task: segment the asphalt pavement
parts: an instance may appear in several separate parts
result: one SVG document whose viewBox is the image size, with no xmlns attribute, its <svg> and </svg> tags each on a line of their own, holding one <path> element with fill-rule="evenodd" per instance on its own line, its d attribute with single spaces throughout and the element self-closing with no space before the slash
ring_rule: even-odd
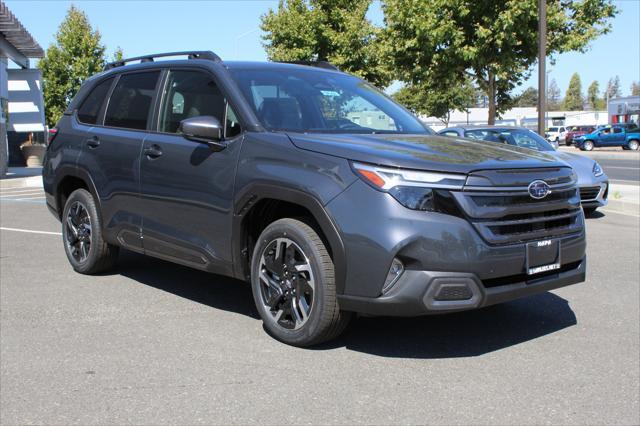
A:
<svg viewBox="0 0 640 426">
<path fill-rule="evenodd" d="M 537 296 L 471 312 L 410 319 L 357 318 L 340 339 L 315 349 L 298 349 L 278 343 L 264 332 L 253 304 L 248 284 L 126 252 L 121 254 L 118 269 L 102 276 L 83 276 L 72 271 L 64 255 L 58 223 L 48 212 L 35 191 L 21 199 L 13 195 L 0 199 L 0 424 L 414 424 L 640 424 L 640 267 L 638 261 L 640 234 L 638 216 L 599 212 L 587 220 L 589 266 L 587 282 Z"/>
</svg>

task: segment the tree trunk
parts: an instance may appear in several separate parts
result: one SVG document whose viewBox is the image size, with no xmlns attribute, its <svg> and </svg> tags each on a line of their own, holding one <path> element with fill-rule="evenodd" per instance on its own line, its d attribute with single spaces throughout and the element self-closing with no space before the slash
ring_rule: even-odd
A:
<svg viewBox="0 0 640 426">
<path fill-rule="evenodd" d="M 488 100 L 488 125 L 495 125 L 496 113 L 496 98 L 495 77 L 492 71 L 489 71 L 488 76 L 487 92 Z"/>
</svg>

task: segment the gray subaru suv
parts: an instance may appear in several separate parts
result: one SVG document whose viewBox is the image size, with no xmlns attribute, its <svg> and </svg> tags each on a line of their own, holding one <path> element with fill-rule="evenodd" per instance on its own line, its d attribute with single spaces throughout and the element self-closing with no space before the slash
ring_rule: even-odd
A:
<svg viewBox="0 0 640 426">
<path fill-rule="evenodd" d="M 48 207 L 61 222 L 64 250 L 74 270 L 84 274 L 97 274 L 115 266 L 120 248 L 250 282 L 255 304 L 267 331 L 279 340 L 299 347 L 317 344 L 338 336 L 354 314 L 412 316 L 475 309 L 584 281 L 586 268 L 584 219 L 574 172 L 567 164 L 542 152 L 465 140 L 455 144 L 425 127 L 420 120 L 365 81 L 339 71 L 328 63 L 276 63 L 224 62 L 212 52 L 179 52 L 133 58 L 108 65 L 105 71 L 85 81 L 51 134 L 42 175 Z M 184 55 L 187 59 L 156 60 Z"/>
</svg>

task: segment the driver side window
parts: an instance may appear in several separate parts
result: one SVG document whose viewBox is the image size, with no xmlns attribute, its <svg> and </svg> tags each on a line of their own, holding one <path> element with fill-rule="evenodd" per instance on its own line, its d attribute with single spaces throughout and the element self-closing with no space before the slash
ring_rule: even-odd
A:
<svg viewBox="0 0 640 426">
<path fill-rule="evenodd" d="M 226 103 L 224 98 L 211 76 L 203 72 L 186 70 L 176 70 L 169 73 L 162 98 L 163 102 L 160 110 L 159 125 L 159 131 L 166 133 L 177 133 L 180 122 L 185 119 L 200 116 L 212 116 L 218 119 L 220 123 L 224 123 Z"/>
</svg>

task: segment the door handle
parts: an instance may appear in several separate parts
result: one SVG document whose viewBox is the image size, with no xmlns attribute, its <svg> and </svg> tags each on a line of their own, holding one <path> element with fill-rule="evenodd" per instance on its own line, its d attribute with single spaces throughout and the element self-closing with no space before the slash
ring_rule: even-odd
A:
<svg viewBox="0 0 640 426">
<path fill-rule="evenodd" d="M 87 139 L 86 143 L 88 147 L 93 149 L 97 148 L 100 144 L 100 140 L 96 137 L 94 135 L 94 137 Z"/>
<path fill-rule="evenodd" d="M 153 159 L 160 157 L 163 153 L 161 149 L 158 145 L 154 144 L 144 150 L 144 153 L 148 158 Z"/>
</svg>

